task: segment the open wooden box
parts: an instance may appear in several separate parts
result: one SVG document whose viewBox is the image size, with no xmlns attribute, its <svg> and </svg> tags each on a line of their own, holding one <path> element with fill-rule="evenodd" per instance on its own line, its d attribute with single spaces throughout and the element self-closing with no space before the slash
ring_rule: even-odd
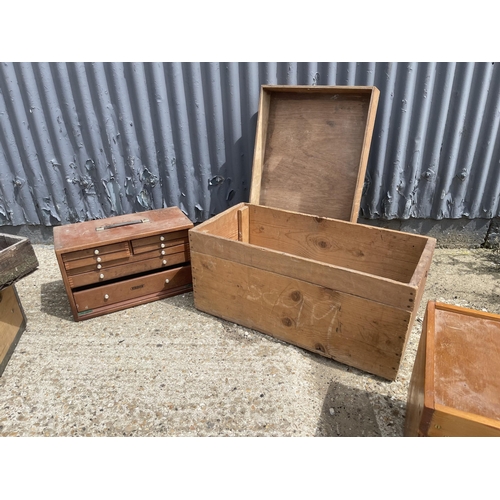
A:
<svg viewBox="0 0 500 500">
<path fill-rule="evenodd" d="M 418 350 L 410 383 L 406 414 L 405 436 L 500 436 L 500 315 L 492 314 L 444 304 L 432 301 L 428 303 Z"/>
<path fill-rule="evenodd" d="M 356 224 L 379 93 L 375 87 L 324 87 L 262 86 L 255 147 L 250 203 L 238 205 L 189 230 L 195 307 L 201 310 L 267 334 L 390 380 L 395 380 L 406 343 L 423 291 L 435 244 L 434 239 Z"/>
<path fill-rule="evenodd" d="M 202 311 L 259 331 L 349 365 L 391 380 L 396 378 L 401 359 L 422 295 L 436 240 L 426 237 L 249 204 L 241 203 L 189 231 L 195 307 Z"/>
</svg>

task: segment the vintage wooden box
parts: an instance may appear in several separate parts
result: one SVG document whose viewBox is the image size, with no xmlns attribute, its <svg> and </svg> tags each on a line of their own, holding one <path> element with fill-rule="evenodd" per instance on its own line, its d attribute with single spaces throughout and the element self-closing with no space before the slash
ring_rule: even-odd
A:
<svg viewBox="0 0 500 500">
<path fill-rule="evenodd" d="M 250 203 L 238 205 L 189 230 L 195 306 L 200 310 L 267 334 L 390 380 L 395 379 L 423 291 L 435 244 L 435 239 L 355 224 L 357 217 L 379 92 L 374 87 L 282 87 L 264 86 L 261 92 L 254 158 Z"/>
<path fill-rule="evenodd" d="M 33 272 L 38 268 L 38 261 L 30 241 L 26 238 L 1 233 L 0 238 L 0 375 L 2 374 L 26 327 L 26 317 L 20 300 L 15 287 L 15 283 Z"/>
<path fill-rule="evenodd" d="M 349 365 L 391 380 L 396 378 L 401 359 L 422 295 L 436 240 L 425 237 L 250 204 L 242 203 L 189 230 L 195 306 L 205 312 L 262 332 Z"/>
<path fill-rule="evenodd" d="M 188 231 L 194 224 L 176 207 L 162 209 L 55 227 L 54 232 L 54 248 L 75 322 L 91 318 L 192 290 Z"/>
<path fill-rule="evenodd" d="M 491 314 L 432 301 L 428 303 L 421 336 L 409 389 L 406 414 L 405 436 L 500 436 L 500 315 Z"/>
</svg>

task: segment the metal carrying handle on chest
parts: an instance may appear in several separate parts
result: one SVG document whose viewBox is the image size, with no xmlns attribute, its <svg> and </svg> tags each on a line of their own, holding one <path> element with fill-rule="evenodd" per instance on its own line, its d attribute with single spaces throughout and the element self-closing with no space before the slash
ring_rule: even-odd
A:
<svg viewBox="0 0 500 500">
<path fill-rule="evenodd" d="M 149 219 L 138 219 L 140 220 L 136 220 L 118 223 L 106 225 L 95 228 L 96 231 L 101 231 L 110 229 L 118 227 L 122 227 L 125 226 L 138 224 L 145 223 L 149 222 Z"/>
</svg>

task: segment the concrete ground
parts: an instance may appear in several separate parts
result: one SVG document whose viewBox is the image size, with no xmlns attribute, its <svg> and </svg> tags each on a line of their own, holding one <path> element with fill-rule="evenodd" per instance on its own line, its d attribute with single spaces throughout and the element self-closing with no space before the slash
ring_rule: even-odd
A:
<svg viewBox="0 0 500 500">
<path fill-rule="evenodd" d="M 191 293 L 162 300 L 78 323 L 73 321 L 52 245 L 33 245 L 40 264 L 37 271 L 17 283 L 16 287 L 27 318 L 27 327 L 0 380 L 0 436 L 403 436 L 407 392 L 427 300 L 432 299 L 500 314 L 500 253 L 484 249 L 436 249 L 425 292 L 397 380 L 392 383 L 196 310 Z"/>
</svg>

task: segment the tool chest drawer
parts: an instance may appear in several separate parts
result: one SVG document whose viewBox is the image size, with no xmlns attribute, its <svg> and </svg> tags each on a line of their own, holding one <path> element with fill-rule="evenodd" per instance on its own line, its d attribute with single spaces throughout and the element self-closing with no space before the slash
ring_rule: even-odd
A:
<svg viewBox="0 0 500 500">
<path fill-rule="evenodd" d="M 157 250 L 161 251 L 177 245 L 188 243 L 188 230 L 184 231 L 176 231 L 170 234 L 163 234 L 156 236 L 138 239 L 132 241 L 132 246 L 134 254 L 142 253 Z"/>
<path fill-rule="evenodd" d="M 151 275 L 142 276 L 98 287 L 99 288 L 91 288 L 74 293 L 77 310 L 81 312 L 117 303 L 146 295 L 163 292 L 176 287 L 188 285 L 191 281 L 191 270 L 189 265 L 182 267 L 176 268 Z"/>
<path fill-rule="evenodd" d="M 176 207 L 162 209 L 55 227 L 54 232 L 54 248 L 74 319 L 79 321 L 192 290 L 188 231 L 194 224 Z"/>
</svg>

